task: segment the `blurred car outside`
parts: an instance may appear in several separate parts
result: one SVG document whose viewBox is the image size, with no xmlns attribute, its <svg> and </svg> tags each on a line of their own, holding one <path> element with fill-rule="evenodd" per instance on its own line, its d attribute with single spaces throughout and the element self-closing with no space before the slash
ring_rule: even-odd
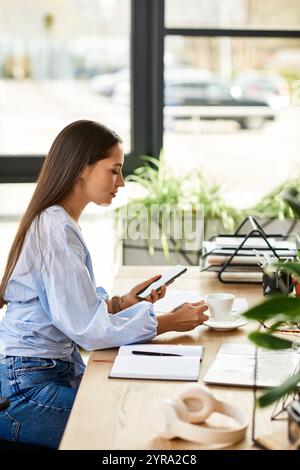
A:
<svg viewBox="0 0 300 470">
<path fill-rule="evenodd" d="M 259 129 L 268 121 L 274 120 L 275 112 L 265 101 L 257 99 L 233 95 L 230 83 L 225 82 L 208 70 L 181 67 L 177 69 L 170 69 L 165 71 L 164 104 L 164 113 L 166 126 L 170 126 L 174 120 L 185 119 L 216 120 L 232 120 L 238 123 L 241 129 Z M 115 73 L 103 75 L 93 79 L 92 84 L 93 90 L 111 98 L 114 103 L 123 106 L 130 106 L 130 92 L 129 69 L 123 69 Z M 239 95 L 243 93 L 239 90 Z"/>
<path fill-rule="evenodd" d="M 107 97 L 111 97 L 116 94 L 117 87 L 123 84 L 128 83 L 129 88 L 129 68 L 124 68 L 112 73 L 107 73 L 99 75 L 94 76 L 91 80 L 90 85 L 93 92 L 101 94 Z"/>
<path fill-rule="evenodd" d="M 239 75 L 234 82 L 232 89 L 232 94 L 238 98 L 245 98 L 256 99 L 266 102 L 275 112 L 281 110 L 290 104 L 289 84 L 285 79 L 279 75 L 264 72 L 250 71 Z"/>
<path fill-rule="evenodd" d="M 229 120 L 237 122 L 241 129 L 260 129 L 266 122 L 274 120 L 276 114 L 269 105 L 264 101 L 257 99 L 250 98 L 236 97 L 232 94 L 231 88 L 231 84 L 221 79 L 210 71 L 193 69 L 182 69 L 177 71 L 173 70 L 165 74 L 165 117 L 167 120 L 174 119 L 181 119 L 198 118 L 201 120 Z"/>
</svg>

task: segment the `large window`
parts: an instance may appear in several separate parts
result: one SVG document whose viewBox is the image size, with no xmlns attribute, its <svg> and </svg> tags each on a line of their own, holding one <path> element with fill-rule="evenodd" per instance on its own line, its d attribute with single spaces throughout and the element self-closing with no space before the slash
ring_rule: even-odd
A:
<svg viewBox="0 0 300 470">
<path fill-rule="evenodd" d="M 131 150 L 131 138 L 130 105 L 120 100 L 121 85 L 126 77 L 126 86 L 129 87 L 130 63 L 130 0 L 2 0 L 0 20 L 0 155 L 45 155 L 58 132 L 67 124 L 78 119 L 90 119 L 102 122 L 114 129 L 124 140 L 126 154 Z M 118 86 L 119 99 L 115 99 L 115 90 Z"/>
<path fill-rule="evenodd" d="M 252 205 L 277 185 L 300 172 L 299 158 L 300 142 L 300 10 L 298 1 L 290 1 L 288 9 L 284 1 L 226 0 L 188 0 L 183 3 L 172 0 L 166 0 L 165 20 L 166 24 L 164 56 L 164 154 L 167 161 L 178 173 L 201 171 L 211 180 L 221 185 L 229 202 L 236 206 L 244 207 Z"/>
<path fill-rule="evenodd" d="M 53 139 L 66 124 L 76 119 L 93 119 L 104 122 L 118 132 L 125 142 L 125 168 L 127 174 L 141 164 L 139 157 L 143 155 L 158 156 L 163 144 L 165 157 L 177 171 L 197 169 L 204 170 L 230 190 L 230 198 L 247 204 L 297 170 L 299 149 L 300 45 L 300 9 L 298 0 L 187 0 L 27 0 L 2 0 L 0 22 L 0 182 L 33 182 Z"/>
</svg>

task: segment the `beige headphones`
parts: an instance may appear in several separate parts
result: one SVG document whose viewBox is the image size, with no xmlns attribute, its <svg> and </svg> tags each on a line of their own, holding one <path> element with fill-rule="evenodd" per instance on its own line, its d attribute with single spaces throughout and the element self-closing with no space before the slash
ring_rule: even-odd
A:
<svg viewBox="0 0 300 470">
<path fill-rule="evenodd" d="M 181 387 L 176 396 L 171 399 L 165 399 L 158 404 L 157 413 L 155 413 L 154 426 L 158 436 L 168 439 L 179 437 L 196 443 L 205 444 L 231 444 L 241 440 L 245 437 L 246 430 L 248 425 L 248 420 L 245 414 L 239 409 L 227 403 L 215 399 L 209 389 L 198 384 L 188 384 Z M 232 418 L 237 422 L 237 426 L 233 428 L 216 429 L 190 423 L 203 423 L 214 411 L 223 414 Z"/>
</svg>

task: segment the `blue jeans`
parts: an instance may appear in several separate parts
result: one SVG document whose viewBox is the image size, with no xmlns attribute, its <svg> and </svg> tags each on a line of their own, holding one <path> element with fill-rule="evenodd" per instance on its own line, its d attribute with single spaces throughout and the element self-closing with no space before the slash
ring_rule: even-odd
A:
<svg viewBox="0 0 300 470">
<path fill-rule="evenodd" d="M 0 396 L 10 399 L 10 405 L 6 410 L 0 411 L 0 439 L 47 446 L 53 448 L 58 448 L 61 439 L 76 395 L 78 387 L 74 387 L 74 367 L 72 363 L 56 359 L 48 359 L 19 356 L 3 356 L 0 360 Z"/>
</svg>

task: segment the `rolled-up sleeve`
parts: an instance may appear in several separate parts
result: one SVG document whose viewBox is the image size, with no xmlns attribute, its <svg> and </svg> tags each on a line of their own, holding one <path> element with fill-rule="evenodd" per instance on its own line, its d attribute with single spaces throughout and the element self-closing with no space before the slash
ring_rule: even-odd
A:
<svg viewBox="0 0 300 470">
<path fill-rule="evenodd" d="M 102 288 L 95 288 L 92 279 L 80 253 L 81 247 L 76 248 L 73 245 L 51 251 L 47 259 L 46 268 L 43 272 L 44 283 L 52 322 L 54 326 L 83 348 L 87 350 L 103 349 L 152 339 L 157 333 L 157 320 L 153 311 L 153 307 L 151 303 L 144 301 L 113 315 L 108 313 L 106 300 L 107 292 Z"/>
</svg>

